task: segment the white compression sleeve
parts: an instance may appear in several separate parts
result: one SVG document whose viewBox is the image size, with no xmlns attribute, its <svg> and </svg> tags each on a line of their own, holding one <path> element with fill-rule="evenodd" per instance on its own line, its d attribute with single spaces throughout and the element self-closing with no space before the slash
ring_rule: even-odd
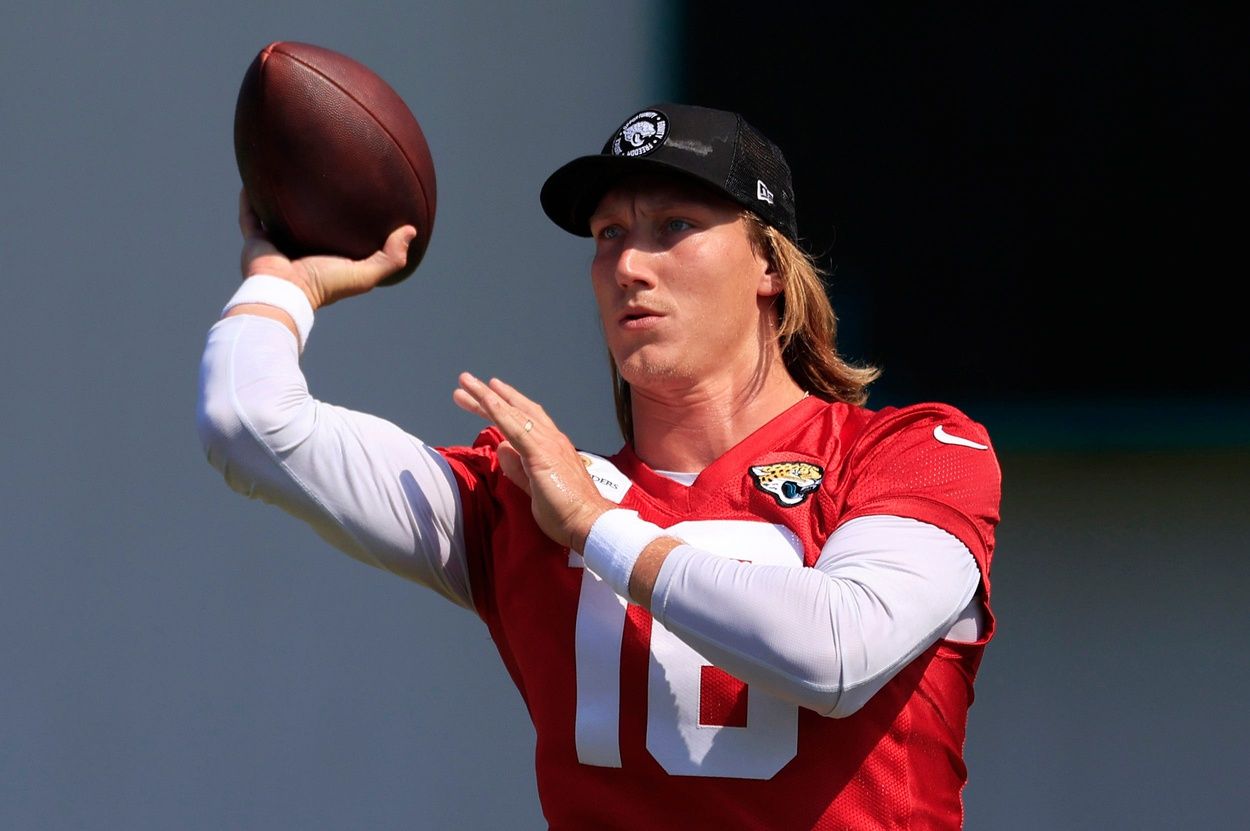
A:
<svg viewBox="0 0 1250 831">
<path fill-rule="evenodd" d="M 829 538 L 814 568 L 791 568 L 744 563 L 689 546 L 679 546 L 668 555 L 658 577 L 652 600 L 652 616 L 711 662 L 743 680 L 827 716 L 843 717 L 856 712 L 904 666 L 946 633 L 974 599 L 980 575 L 972 554 L 956 537 L 939 528 L 913 519 L 872 515 L 847 522 Z"/>
<path fill-rule="evenodd" d="M 352 557 L 426 585 L 459 605 L 471 608 L 458 489 L 445 458 L 386 420 L 312 399 L 298 363 L 299 344 L 288 328 L 273 319 L 243 314 L 226 318 L 211 327 L 202 359 L 197 424 L 207 458 L 236 492 L 277 505 L 308 523 L 323 538 Z"/>
</svg>

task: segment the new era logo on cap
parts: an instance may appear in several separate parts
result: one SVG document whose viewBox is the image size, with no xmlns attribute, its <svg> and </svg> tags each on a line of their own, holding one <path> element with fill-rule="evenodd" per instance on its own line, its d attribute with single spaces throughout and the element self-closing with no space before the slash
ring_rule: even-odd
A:
<svg viewBox="0 0 1250 831">
<path fill-rule="evenodd" d="M 773 194 L 768 188 L 762 180 L 757 180 L 757 199 L 766 202 L 770 205 L 774 205 L 774 198 Z"/>
</svg>

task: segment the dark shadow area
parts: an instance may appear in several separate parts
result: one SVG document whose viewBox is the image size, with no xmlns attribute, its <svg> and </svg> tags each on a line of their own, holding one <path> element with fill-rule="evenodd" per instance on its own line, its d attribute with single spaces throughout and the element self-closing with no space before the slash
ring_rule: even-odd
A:
<svg viewBox="0 0 1250 831">
<path fill-rule="evenodd" d="M 1178 428 L 1215 445 L 1250 445 L 1250 341 L 1245 337 L 1234 242 L 1244 234 L 1246 115 L 1250 79 L 1244 10 L 1230 4 L 1212 8 L 1162 4 L 948 6 L 900 9 L 876 3 L 761 11 L 757 4 L 689 2 L 683 56 L 685 100 L 738 110 L 785 148 L 794 172 L 801 234 L 829 270 L 844 353 L 885 368 L 872 400 L 875 406 L 938 398 L 963 407 L 1017 446 L 1069 445 L 1072 438 L 1140 447 L 1171 443 Z M 1041 401 L 1060 410 L 1114 405 L 1109 425 L 1080 412 L 1059 432 L 1016 417 Z"/>
</svg>

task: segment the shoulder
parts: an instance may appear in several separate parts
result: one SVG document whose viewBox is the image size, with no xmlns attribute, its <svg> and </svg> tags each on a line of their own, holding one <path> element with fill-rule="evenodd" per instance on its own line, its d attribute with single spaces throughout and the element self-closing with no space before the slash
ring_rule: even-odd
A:
<svg viewBox="0 0 1250 831">
<path fill-rule="evenodd" d="M 987 428 L 956 407 L 947 404 L 928 402 L 902 407 L 889 407 L 873 413 L 847 447 L 840 472 L 849 514 L 900 513 L 904 503 L 924 504 L 926 511 L 939 504 L 955 508 L 991 526 L 997 523 L 1001 492 L 1001 471 Z"/>
<path fill-rule="evenodd" d="M 887 407 L 871 413 L 864 423 L 858 442 L 868 444 L 890 441 L 925 442 L 933 441 L 950 446 L 960 446 L 987 452 L 994 456 L 988 430 L 957 407 L 945 403 L 926 402 L 900 407 Z"/>
<path fill-rule="evenodd" d="M 844 487 L 863 486 L 870 480 L 880 486 L 948 482 L 976 479 L 979 487 L 997 491 L 1001 475 L 996 454 L 987 428 L 956 406 L 940 402 L 926 402 L 875 409 L 835 402 L 825 402 L 817 431 L 832 450 L 830 461 Z"/>
</svg>

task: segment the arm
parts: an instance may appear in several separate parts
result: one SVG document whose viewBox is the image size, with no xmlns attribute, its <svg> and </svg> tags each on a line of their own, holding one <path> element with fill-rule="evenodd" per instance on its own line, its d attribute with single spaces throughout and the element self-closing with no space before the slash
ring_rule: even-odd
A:
<svg viewBox="0 0 1250 831">
<path fill-rule="evenodd" d="M 958 539 L 937 527 L 908 518 L 872 516 L 850 521 L 831 535 L 813 569 L 746 564 L 686 545 L 674 548 L 660 571 L 651 605 L 652 616 L 711 662 L 747 682 L 827 716 L 844 717 L 855 712 L 918 655 L 946 634 L 973 600 L 980 576 L 972 555 Z"/>
<path fill-rule="evenodd" d="M 385 420 L 314 400 L 298 367 L 297 340 L 284 325 L 265 317 L 243 314 L 220 321 L 210 332 L 202 361 L 197 426 L 208 459 L 235 492 L 279 506 L 303 521 L 329 543 L 358 560 L 426 585 L 461 605 L 470 606 L 458 493 L 448 465 L 438 453 Z"/>
<path fill-rule="evenodd" d="M 792 568 L 742 562 L 682 543 L 626 509 L 605 512 L 591 529 L 584 553 L 586 564 L 626 599 L 633 599 L 650 610 L 654 618 L 715 665 L 778 696 L 828 716 L 843 717 L 856 712 L 902 668 L 977 609 L 975 595 L 981 576 L 968 547 L 943 529 L 912 519 L 888 516 L 864 516 L 844 524 L 828 539 L 813 569 Z M 646 558 L 658 565 L 653 579 L 641 581 L 637 575 Z M 638 584 L 654 589 L 641 596 L 632 593 Z"/>
<path fill-rule="evenodd" d="M 358 292 L 335 282 L 342 275 L 381 279 L 395 261 L 402 264 L 405 228 L 392 235 L 387 263 L 351 263 L 326 257 L 287 262 L 260 236 L 244 200 L 240 217 L 245 235 L 244 273 L 249 276 L 240 292 L 245 299 L 259 300 L 230 308 L 210 332 L 201 367 L 197 425 L 209 461 L 237 492 L 277 505 L 308 523 L 323 538 L 357 559 L 427 585 L 460 605 L 471 606 L 464 556 L 462 522 L 454 478 L 443 456 L 384 420 L 313 400 L 297 362 L 303 343 L 299 332 L 307 329 L 315 307 Z M 264 268 L 276 275 L 251 281 Z"/>
</svg>

